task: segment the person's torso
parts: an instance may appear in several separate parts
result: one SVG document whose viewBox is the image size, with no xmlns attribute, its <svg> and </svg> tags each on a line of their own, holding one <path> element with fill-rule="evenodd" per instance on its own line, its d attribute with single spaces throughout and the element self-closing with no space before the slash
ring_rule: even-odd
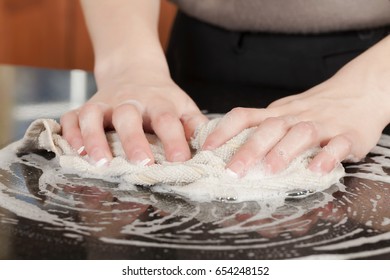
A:
<svg viewBox="0 0 390 280">
<path fill-rule="evenodd" d="M 285 33 L 314 33 L 364 29 L 390 25 L 390 0 L 170 0 L 176 3 L 181 10 L 189 15 L 206 22 L 229 30 L 246 31 L 280 32 Z"/>
</svg>

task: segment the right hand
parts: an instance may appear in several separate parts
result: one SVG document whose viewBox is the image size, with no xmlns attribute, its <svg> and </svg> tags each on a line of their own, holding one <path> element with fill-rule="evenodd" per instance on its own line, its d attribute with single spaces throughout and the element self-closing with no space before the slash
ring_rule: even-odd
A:
<svg viewBox="0 0 390 280">
<path fill-rule="evenodd" d="M 207 121 L 207 117 L 202 114 L 192 99 L 169 78 L 149 79 L 142 81 L 133 82 L 124 74 L 107 79 L 100 85 L 97 93 L 85 104 L 79 108 L 68 112 L 61 117 L 62 135 L 70 144 L 73 148 L 83 155 L 87 154 L 91 162 L 98 166 L 104 166 L 113 158 L 105 134 L 105 129 L 115 129 L 118 134 L 128 160 L 136 164 L 147 165 L 154 163 L 154 157 L 144 132 L 155 133 L 162 142 L 167 160 L 173 162 L 182 162 L 190 159 L 191 155 L 187 140 L 189 140 L 198 125 Z"/>
</svg>

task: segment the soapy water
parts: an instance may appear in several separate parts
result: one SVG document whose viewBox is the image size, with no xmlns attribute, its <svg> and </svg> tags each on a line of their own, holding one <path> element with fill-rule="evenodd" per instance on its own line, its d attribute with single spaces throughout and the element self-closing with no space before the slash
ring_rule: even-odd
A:
<svg viewBox="0 0 390 280">
<path fill-rule="evenodd" d="M 50 232 L 60 233 L 64 239 L 82 244 L 88 239 L 108 247 L 119 246 L 135 248 L 164 248 L 168 250 L 189 250 L 194 253 L 186 258 L 195 258 L 196 252 L 227 252 L 227 258 L 285 259 L 290 258 L 366 258 L 390 254 L 390 136 L 383 136 L 377 147 L 360 163 L 346 165 L 346 175 L 341 182 L 324 191 L 288 199 L 280 198 L 243 202 L 215 201 L 211 202 L 191 200 L 174 193 L 161 192 L 159 187 L 151 188 L 124 185 L 93 179 L 88 179 L 61 173 L 61 169 L 52 160 L 53 154 L 43 151 L 28 154 L 16 155 L 10 146 L 0 152 L 0 227 L 17 227 L 26 220 L 34 224 L 36 229 L 50 236 Z"/>
</svg>

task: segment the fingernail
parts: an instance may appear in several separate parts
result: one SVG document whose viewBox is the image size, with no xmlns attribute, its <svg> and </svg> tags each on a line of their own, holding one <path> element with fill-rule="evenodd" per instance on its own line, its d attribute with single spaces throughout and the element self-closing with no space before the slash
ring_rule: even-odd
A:
<svg viewBox="0 0 390 280">
<path fill-rule="evenodd" d="M 209 151 L 214 149 L 214 146 L 210 145 L 206 145 L 208 146 L 203 146 L 201 150 L 204 151 Z"/>
<path fill-rule="evenodd" d="M 145 158 L 144 160 L 136 162 L 136 164 L 140 166 L 144 166 L 148 165 L 148 163 L 152 160 L 149 158 Z"/>
<path fill-rule="evenodd" d="M 107 166 L 108 162 L 108 159 L 104 158 L 101 159 L 95 163 L 95 166 L 99 168 L 105 166 Z"/>
<path fill-rule="evenodd" d="M 265 173 L 268 175 L 275 175 L 282 172 L 283 171 L 288 167 L 287 163 L 279 158 L 271 157 L 265 159 Z"/>
<path fill-rule="evenodd" d="M 134 152 L 131 158 L 131 161 L 137 165 L 142 166 L 146 166 L 151 160 L 151 159 L 145 152 L 141 151 L 137 151 L 135 152 Z"/>
<path fill-rule="evenodd" d="M 208 145 L 202 147 L 202 151 L 211 151 L 215 149 L 216 148 L 215 145 L 208 144 Z"/>
<path fill-rule="evenodd" d="M 323 169 L 322 168 L 322 164 L 319 162 L 315 163 L 315 164 L 310 166 L 310 169 L 311 171 L 320 175 L 323 175 L 324 173 Z"/>
<path fill-rule="evenodd" d="M 104 151 L 98 148 L 96 148 L 89 152 L 90 157 L 89 158 L 90 163 L 96 166 L 97 167 L 107 166 L 109 162 L 109 158 L 104 152 Z"/>
<path fill-rule="evenodd" d="M 230 177 L 235 178 L 233 179 L 238 179 L 239 177 L 239 175 L 230 169 L 228 167 L 226 170 L 226 174 Z"/>
<path fill-rule="evenodd" d="M 81 146 L 77 151 L 77 152 L 80 156 L 85 150 L 85 146 Z"/>
<path fill-rule="evenodd" d="M 236 174 L 237 177 L 239 177 L 243 174 L 245 169 L 245 165 L 240 161 L 237 161 L 232 164 L 230 164 L 228 168 L 225 170 L 230 170 L 231 174 Z"/>
<path fill-rule="evenodd" d="M 204 151 L 206 151 L 213 150 L 217 148 L 217 145 L 216 145 L 212 143 L 207 143 L 209 144 L 204 144 L 201 149 Z"/>
</svg>

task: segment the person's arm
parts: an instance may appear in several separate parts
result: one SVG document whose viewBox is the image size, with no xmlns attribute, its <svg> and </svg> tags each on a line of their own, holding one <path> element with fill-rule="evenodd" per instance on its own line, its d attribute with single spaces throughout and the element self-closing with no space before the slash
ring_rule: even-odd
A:
<svg viewBox="0 0 390 280">
<path fill-rule="evenodd" d="M 159 12 L 160 1 L 156 0 L 147 1 L 137 0 L 115 0 L 111 1 L 99 0 L 81 0 L 82 5 L 93 44 L 95 56 L 95 73 L 99 85 L 102 86 L 114 76 L 118 75 L 122 71 L 127 73 L 128 77 L 137 80 L 143 80 L 148 79 L 153 82 L 157 79 L 166 79 L 169 75 L 169 71 L 162 48 L 159 41 L 157 28 Z"/>
<path fill-rule="evenodd" d="M 237 108 L 228 113 L 215 130 L 206 140 L 203 149 L 213 149 L 219 146 L 244 129 L 253 126 L 259 126 L 253 135 L 233 157 L 227 166 L 231 174 L 242 175 L 256 162 L 263 161 L 266 167 L 270 173 L 276 173 L 286 168 L 295 157 L 312 147 L 323 146 L 322 151 L 310 162 L 309 169 L 315 172 L 328 173 L 340 162 L 346 160 L 358 160 L 364 157 L 376 144 L 385 126 L 390 123 L 390 35 L 346 65 L 330 79 L 319 85 L 303 93 L 278 100 L 265 109 L 253 109 Z"/>
<path fill-rule="evenodd" d="M 84 105 L 79 109 L 66 113 L 61 119 L 62 130 L 64 138 L 77 150 L 83 154 L 87 153 L 92 162 L 100 166 L 111 160 L 112 156 L 104 133 L 106 128 L 114 128 L 118 133 L 127 158 L 135 163 L 144 164 L 151 164 L 155 160 L 145 136 L 144 131 L 154 131 L 163 143 L 167 159 L 171 161 L 183 161 L 190 158 L 190 152 L 187 142 L 195 127 L 206 119 L 191 99 L 171 80 L 168 67 L 163 50 L 159 41 L 157 28 L 159 12 L 159 0 L 114 0 L 110 1 L 100 0 L 81 0 L 93 44 L 95 56 L 95 76 L 98 88 L 98 92 Z"/>
</svg>

